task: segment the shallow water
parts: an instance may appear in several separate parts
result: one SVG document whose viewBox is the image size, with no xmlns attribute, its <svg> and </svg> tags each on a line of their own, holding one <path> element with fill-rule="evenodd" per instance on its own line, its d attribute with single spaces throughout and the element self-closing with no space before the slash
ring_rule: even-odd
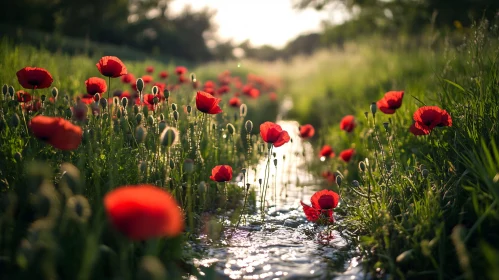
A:
<svg viewBox="0 0 499 280">
<path fill-rule="evenodd" d="M 318 232 L 324 232 L 324 228 L 320 228 L 306 220 L 299 201 L 310 204 L 310 198 L 315 191 L 319 190 L 319 186 L 307 170 L 306 161 L 313 156 L 310 144 L 302 141 L 298 135 L 298 123 L 291 121 L 278 122 L 290 135 L 293 141 L 275 149 L 277 164 L 277 169 L 271 161 L 269 187 L 265 200 L 267 204 L 264 223 L 260 213 L 247 217 L 237 229 L 227 229 L 218 240 L 210 240 L 207 235 L 201 235 L 194 249 L 203 255 L 203 259 L 194 259 L 194 265 L 201 267 L 214 266 L 218 279 L 333 279 L 363 279 L 360 268 L 355 258 L 355 253 L 348 241 L 340 236 L 338 232 L 333 231 L 333 238 L 329 240 L 320 237 Z M 252 169 L 248 174 L 249 183 L 257 189 L 257 209 L 259 205 L 258 179 L 263 178 L 267 162 L 264 158 L 256 168 L 256 172 Z M 335 216 L 337 223 L 341 223 L 341 217 Z"/>
</svg>

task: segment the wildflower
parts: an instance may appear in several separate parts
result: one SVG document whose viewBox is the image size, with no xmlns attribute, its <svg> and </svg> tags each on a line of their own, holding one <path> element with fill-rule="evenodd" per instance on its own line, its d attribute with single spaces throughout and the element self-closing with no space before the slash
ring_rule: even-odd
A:
<svg viewBox="0 0 499 280">
<path fill-rule="evenodd" d="M 377 102 L 377 106 L 379 110 L 386 114 L 391 114 L 395 113 L 396 109 L 400 108 L 402 104 L 402 100 L 404 95 L 404 91 L 390 91 L 386 93 L 385 93 L 384 97 Z"/>
<path fill-rule="evenodd" d="M 187 68 L 183 66 L 177 66 L 175 70 L 175 72 L 178 76 L 185 75 L 183 74 L 187 73 Z"/>
<path fill-rule="evenodd" d="M 335 156 L 333 149 L 328 145 L 324 145 L 320 151 L 319 153 L 319 157 L 330 158 L 331 158 Z"/>
<path fill-rule="evenodd" d="M 310 124 L 305 124 L 307 125 L 300 126 L 299 129 L 299 134 L 301 138 L 307 139 L 313 137 L 315 133 L 315 131 L 314 127 Z"/>
<path fill-rule="evenodd" d="M 159 73 L 159 77 L 162 79 L 166 79 L 168 76 L 168 72 L 166 71 L 162 71 Z"/>
<path fill-rule="evenodd" d="M 264 123 L 260 125 L 260 134 L 263 140 L 267 143 L 272 143 L 275 147 L 279 147 L 290 141 L 290 137 L 287 131 L 282 130 L 282 128 L 280 125 L 270 122 L 264 122 Z"/>
<path fill-rule="evenodd" d="M 153 77 L 149 75 L 145 75 L 141 77 L 143 78 L 142 79 L 145 84 L 148 84 L 152 82 L 153 81 Z"/>
<path fill-rule="evenodd" d="M 253 98 L 258 98 L 260 94 L 260 91 L 258 89 L 254 88 L 252 88 L 249 92 L 249 94 L 248 95 Z"/>
<path fill-rule="evenodd" d="M 131 83 L 136 80 L 135 79 L 134 75 L 130 73 L 126 74 L 121 76 L 121 80 L 122 82 L 127 84 Z"/>
<path fill-rule="evenodd" d="M 339 155 L 339 156 L 343 161 L 348 162 L 350 161 L 355 152 L 355 150 L 353 149 L 349 149 L 342 151 Z"/>
<path fill-rule="evenodd" d="M 355 119 L 353 115 L 347 115 L 341 120 L 340 125 L 340 129 L 346 131 L 346 132 L 350 132 L 354 129 L 355 125 Z"/>
<path fill-rule="evenodd" d="M 212 174 L 210 177 L 211 180 L 218 182 L 223 182 L 230 181 L 232 178 L 233 171 L 231 166 L 227 165 L 217 165 L 219 166 L 215 166 L 212 170 Z"/>
<path fill-rule="evenodd" d="M 334 183 L 336 181 L 336 177 L 335 173 L 334 173 L 330 171 L 323 171 L 325 172 L 321 172 L 323 173 L 321 174 L 324 179 L 326 179 L 326 181 L 330 184 Z"/>
<path fill-rule="evenodd" d="M 221 100 L 221 99 L 216 98 L 211 95 L 207 93 L 202 91 L 198 91 L 196 97 L 196 106 L 198 110 L 204 113 L 211 114 L 218 114 L 224 111 L 218 106 L 220 105 L 218 105 Z"/>
<path fill-rule="evenodd" d="M 24 91 L 21 90 L 16 92 L 17 100 L 18 102 L 22 103 L 26 103 L 32 100 L 32 98 L 30 94 Z"/>
<path fill-rule="evenodd" d="M 35 137 L 39 138 L 41 140 L 45 141 L 57 149 L 66 150 L 73 150 L 77 149 L 81 142 L 83 133 L 81 127 L 74 125 L 70 122 L 60 117 L 49 117 L 40 115 L 33 118 L 29 123 L 29 127 Z"/>
<path fill-rule="evenodd" d="M 324 220 L 328 223 L 334 223 L 333 209 L 337 207 L 340 197 L 336 192 L 328 190 L 322 190 L 315 193 L 311 198 L 311 207 L 307 205 L 302 202 L 300 202 L 303 208 L 305 214 L 308 220 L 312 222 L 319 222 Z"/>
<path fill-rule="evenodd" d="M 233 97 L 229 100 L 229 104 L 230 106 L 238 108 L 242 103 L 240 99 L 237 97 Z"/>
<path fill-rule="evenodd" d="M 154 67 L 152 66 L 147 66 L 145 70 L 146 72 L 150 74 L 154 72 Z"/>
<path fill-rule="evenodd" d="M 35 99 L 30 102 L 21 104 L 22 109 L 23 109 L 28 112 L 38 112 L 41 108 L 42 104 L 39 99 Z"/>
<path fill-rule="evenodd" d="M 95 77 L 91 77 L 85 81 L 85 85 L 86 87 L 87 93 L 91 95 L 96 95 L 94 94 L 99 93 L 101 94 L 106 92 L 107 90 L 107 85 L 105 80 L 101 78 Z"/>
<path fill-rule="evenodd" d="M 24 67 L 16 73 L 19 82 L 22 87 L 28 89 L 41 89 L 50 87 L 53 81 L 51 74 L 47 70 L 43 68 L 33 67 Z"/>
<path fill-rule="evenodd" d="M 217 89 L 217 93 L 220 94 L 224 94 L 229 92 L 230 91 L 230 87 L 226 85 L 225 85 L 221 86 L 221 87 Z"/>
<path fill-rule="evenodd" d="M 271 92 L 269 95 L 269 99 L 272 101 L 276 101 L 277 99 L 277 94 L 275 92 Z"/>
<path fill-rule="evenodd" d="M 179 206 L 173 197 L 166 191 L 151 185 L 138 185 L 136 186 L 122 186 L 106 194 L 104 198 L 104 204 L 108 217 L 115 228 L 132 240 L 142 240 L 164 236 L 171 237 L 179 235 L 182 231 L 184 227 L 184 218 Z"/>
<path fill-rule="evenodd" d="M 452 125 L 452 119 L 445 109 L 444 110 L 436 106 L 422 106 L 414 113 L 413 118 L 415 122 L 410 130 L 414 135 L 426 135 L 430 133 L 435 127 L 449 126 L 450 128 Z"/>
<path fill-rule="evenodd" d="M 105 76 L 108 77 L 114 78 L 122 76 L 126 74 L 127 74 L 127 70 L 125 66 L 122 61 L 118 58 L 114 56 L 103 56 L 96 65 L 100 73 Z"/>
</svg>

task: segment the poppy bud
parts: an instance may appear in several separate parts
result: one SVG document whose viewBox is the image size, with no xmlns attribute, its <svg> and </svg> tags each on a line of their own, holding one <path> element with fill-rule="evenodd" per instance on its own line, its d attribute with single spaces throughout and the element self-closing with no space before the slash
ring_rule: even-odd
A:
<svg viewBox="0 0 499 280">
<path fill-rule="evenodd" d="M 96 103 L 99 102 L 99 101 L 101 98 L 100 94 L 98 93 L 96 93 L 93 97 L 93 98 Z"/>
<path fill-rule="evenodd" d="M 243 174 L 244 175 L 245 175 L 247 170 L 245 169 L 247 168 L 242 168 L 241 171 Z"/>
<path fill-rule="evenodd" d="M 71 108 L 66 108 L 65 113 L 67 119 L 68 117 L 68 119 L 72 118 L 73 114 L 73 110 L 72 112 Z"/>
<path fill-rule="evenodd" d="M 144 256 L 141 260 L 138 268 L 137 275 L 137 280 L 154 280 L 167 279 L 167 272 L 165 268 L 159 259 L 153 256 Z"/>
<path fill-rule="evenodd" d="M 140 114 L 138 114 L 135 116 L 137 124 L 140 124 L 142 120 L 142 114 L 138 113 Z"/>
<path fill-rule="evenodd" d="M 140 172 L 143 173 L 145 173 L 147 169 L 147 163 L 144 161 L 142 161 L 140 162 L 138 167 Z"/>
<path fill-rule="evenodd" d="M 128 99 L 129 98 L 126 97 L 122 98 L 121 102 L 123 107 L 126 108 L 128 103 Z"/>
<path fill-rule="evenodd" d="M 353 179 L 352 184 L 354 187 L 359 187 L 360 185 L 360 183 L 356 180 L 354 180 Z"/>
<path fill-rule="evenodd" d="M 173 160 L 171 159 L 170 158 L 169 165 L 171 169 L 174 169 L 175 168 L 175 164 Z"/>
<path fill-rule="evenodd" d="M 198 186 L 198 192 L 201 194 L 205 192 L 206 190 L 206 183 L 203 181 L 201 181 Z"/>
<path fill-rule="evenodd" d="M 178 121 L 179 117 L 179 115 L 178 111 L 174 111 L 173 114 L 173 118 L 174 116 L 175 121 Z"/>
<path fill-rule="evenodd" d="M 102 108 L 105 109 L 107 108 L 108 103 L 107 99 L 103 98 L 101 99 L 99 100 L 101 101 L 99 101 Z"/>
<path fill-rule="evenodd" d="M 144 86 L 144 82 L 142 78 L 138 78 L 140 79 L 137 79 L 136 86 L 138 91 L 141 92 L 143 91 Z"/>
<path fill-rule="evenodd" d="M 11 98 L 13 98 L 14 94 L 15 94 L 15 90 L 13 86 L 9 86 L 8 88 L 8 92 Z"/>
<path fill-rule="evenodd" d="M 22 155 L 18 152 L 17 151 L 14 155 L 14 158 L 18 164 L 19 163 L 22 161 Z"/>
<path fill-rule="evenodd" d="M 212 130 L 216 130 L 216 125 L 214 122 L 212 125 Z"/>
<path fill-rule="evenodd" d="M 388 122 L 384 122 L 383 125 L 386 131 L 388 131 L 389 123 Z"/>
<path fill-rule="evenodd" d="M 51 91 L 52 97 L 57 98 L 58 94 L 58 89 L 55 87 L 53 87 Z"/>
<path fill-rule="evenodd" d="M 273 163 L 274 161 L 274 166 L 277 167 L 277 159 L 274 159 Z"/>
<path fill-rule="evenodd" d="M 158 87 L 157 86 L 153 86 L 152 89 L 152 93 L 155 95 L 157 95 L 159 91 Z"/>
<path fill-rule="evenodd" d="M 177 110 L 177 105 L 174 103 L 172 103 L 171 106 L 172 110 L 175 111 Z"/>
<path fill-rule="evenodd" d="M 135 137 L 138 143 L 143 143 L 147 135 L 147 131 L 142 125 L 138 125 L 135 131 Z"/>
<path fill-rule="evenodd" d="M 123 117 L 121 117 L 120 120 L 120 125 L 121 129 L 125 132 L 128 132 L 129 130 L 129 124 L 125 118 Z"/>
<path fill-rule="evenodd" d="M 165 118 L 163 113 L 162 112 L 159 116 L 160 121 L 163 121 Z"/>
<path fill-rule="evenodd" d="M 163 91 L 165 99 L 168 99 L 170 95 L 170 91 L 167 89 L 166 89 Z"/>
<path fill-rule="evenodd" d="M 187 105 L 186 110 L 188 114 L 190 114 L 192 110 L 192 107 L 189 105 Z"/>
<path fill-rule="evenodd" d="M 153 102 L 155 105 L 159 103 L 159 99 L 156 95 L 153 99 Z"/>
<path fill-rule="evenodd" d="M 261 178 L 259 179 L 258 180 L 259 184 L 262 185 L 263 180 Z"/>
<path fill-rule="evenodd" d="M 429 172 L 427 169 L 423 169 L 421 172 L 424 179 L 425 178 L 428 176 Z"/>
<path fill-rule="evenodd" d="M 160 132 L 161 130 L 161 132 L 165 129 L 167 125 L 165 121 L 163 120 L 161 120 L 158 124 L 158 128 Z"/>
<path fill-rule="evenodd" d="M 117 112 L 117 117 L 118 119 L 121 118 L 122 114 L 122 110 L 120 109 L 118 109 Z"/>
<path fill-rule="evenodd" d="M 192 82 L 195 83 L 197 81 L 195 73 L 191 73 L 190 76 Z"/>
<path fill-rule="evenodd" d="M 252 184 L 248 183 L 246 185 L 246 191 L 248 191 L 251 185 Z"/>
<path fill-rule="evenodd" d="M 187 157 L 184 161 L 183 168 L 186 173 L 192 173 L 194 170 L 194 161 L 192 159 L 188 158 Z"/>
<path fill-rule="evenodd" d="M 365 117 L 368 118 L 368 112 L 366 112 L 368 111 L 364 112 Z"/>
<path fill-rule="evenodd" d="M 147 122 L 149 126 L 152 126 L 154 123 L 154 117 L 151 115 L 149 115 L 147 119 Z"/>
<path fill-rule="evenodd" d="M 164 129 L 160 136 L 160 141 L 162 146 L 169 147 L 176 143 L 178 137 L 177 135 L 178 133 L 174 128 L 168 127 Z"/>
<path fill-rule="evenodd" d="M 114 98 L 113 96 L 113 102 L 114 106 L 118 106 L 119 102 L 119 98 L 115 96 Z"/>
<path fill-rule="evenodd" d="M 372 102 L 370 106 L 371 114 L 372 112 L 373 116 L 375 115 L 377 110 L 377 106 L 376 102 Z"/>
<path fill-rule="evenodd" d="M 144 106 L 142 107 L 142 111 L 144 115 L 144 116 L 148 116 L 149 115 L 149 111 L 148 106 Z"/>
<path fill-rule="evenodd" d="M 241 117 L 245 117 L 247 114 L 247 106 L 246 104 L 242 104 L 240 107 L 240 115 Z"/>
<path fill-rule="evenodd" d="M 5 83 L 2 87 L 2 94 L 5 96 L 7 94 L 8 90 L 8 85 L 6 84 Z"/>
<path fill-rule="evenodd" d="M 230 123 L 227 124 L 227 129 L 230 135 L 233 135 L 235 131 L 235 127 Z"/>
<path fill-rule="evenodd" d="M 247 120 L 245 124 L 245 127 L 248 134 L 251 133 L 251 132 L 253 128 L 253 122 L 251 120 Z"/>
<path fill-rule="evenodd" d="M 20 119 L 17 113 L 15 113 L 11 116 L 10 123 L 11 127 L 14 128 L 18 127 L 20 122 Z"/>
<path fill-rule="evenodd" d="M 342 177 L 340 176 L 336 176 L 336 184 L 339 186 L 341 186 L 342 181 Z"/>
</svg>

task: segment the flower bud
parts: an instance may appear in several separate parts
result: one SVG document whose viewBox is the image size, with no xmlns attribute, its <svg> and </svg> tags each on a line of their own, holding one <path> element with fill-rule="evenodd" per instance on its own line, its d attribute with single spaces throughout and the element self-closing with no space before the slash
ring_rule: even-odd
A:
<svg viewBox="0 0 499 280">
<path fill-rule="evenodd" d="M 139 166 L 138 165 L 139 170 L 141 173 L 145 173 L 147 170 L 147 163 L 144 161 L 140 161 Z"/>
<path fill-rule="evenodd" d="M 247 114 L 247 106 L 246 104 L 242 104 L 240 107 L 240 115 L 241 117 L 245 117 Z"/>
<path fill-rule="evenodd" d="M 163 121 L 165 118 L 164 114 L 162 112 L 159 116 L 160 121 Z"/>
<path fill-rule="evenodd" d="M 366 168 L 366 164 L 362 161 L 360 161 L 359 164 L 359 169 L 361 172 L 365 172 Z"/>
<path fill-rule="evenodd" d="M 361 186 L 360 185 L 360 184 L 357 180 L 353 180 L 352 182 L 352 186 L 357 187 Z"/>
<path fill-rule="evenodd" d="M 22 157 L 21 153 L 17 152 L 14 154 L 14 159 L 15 159 L 17 163 L 21 163 L 22 159 Z"/>
<path fill-rule="evenodd" d="M 159 93 L 159 90 L 157 86 L 153 86 L 152 88 L 152 92 L 155 96 L 156 95 Z"/>
<path fill-rule="evenodd" d="M 241 171 L 243 174 L 244 175 L 245 175 L 247 170 L 245 169 L 247 168 L 242 168 Z"/>
<path fill-rule="evenodd" d="M 365 117 L 368 118 L 368 112 L 366 112 L 368 111 L 364 112 Z"/>
<path fill-rule="evenodd" d="M 375 115 L 377 110 L 377 106 L 376 102 L 372 102 L 370 106 L 371 114 L 372 112 L 373 116 Z"/>
<path fill-rule="evenodd" d="M 143 143 L 145 140 L 147 135 L 147 131 L 142 125 L 138 125 L 135 131 L 135 137 L 138 143 Z"/>
<path fill-rule="evenodd" d="M 93 97 L 93 98 L 96 103 L 100 101 L 101 97 L 99 93 L 96 93 Z"/>
<path fill-rule="evenodd" d="M 117 114 L 116 114 L 118 119 L 121 118 L 122 114 L 122 111 L 123 110 L 119 109 L 117 110 Z"/>
<path fill-rule="evenodd" d="M 20 123 L 20 119 L 17 113 L 15 113 L 11 115 L 10 124 L 10 125 L 12 128 L 16 128 L 18 127 Z"/>
<path fill-rule="evenodd" d="M 246 186 L 246 190 L 247 192 L 250 188 L 251 184 L 249 183 L 247 183 Z"/>
<path fill-rule="evenodd" d="M 159 103 L 159 99 L 156 95 L 153 99 L 153 104 L 157 105 Z"/>
<path fill-rule="evenodd" d="M 187 157 L 184 161 L 183 168 L 186 173 L 192 173 L 194 170 L 194 161 L 192 159 L 188 158 Z"/>
<path fill-rule="evenodd" d="M 15 93 L 15 90 L 13 86 L 9 86 L 8 88 L 8 92 L 11 98 L 13 98 Z"/>
<path fill-rule="evenodd" d="M 263 180 L 260 178 L 259 177 L 258 181 L 261 186 L 262 184 Z"/>
<path fill-rule="evenodd" d="M 142 107 L 142 111 L 144 115 L 144 116 L 148 116 L 149 115 L 149 111 L 148 106 L 144 106 Z"/>
<path fill-rule="evenodd" d="M 388 131 L 389 123 L 388 122 L 384 122 L 383 125 L 386 131 Z"/>
<path fill-rule="evenodd" d="M 113 96 L 113 104 L 114 106 L 118 106 L 119 104 L 119 99 L 116 95 L 114 98 Z"/>
<path fill-rule="evenodd" d="M 160 141 L 162 146 L 169 147 L 175 144 L 178 140 L 178 132 L 175 128 L 169 127 L 168 127 L 164 129 L 160 136 Z"/>
<path fill-rule="evenodd" d="M 140 79 L 137 79 L 136 84 L 137 90 L 140 92 L 142 92 L 144 88 L 144 82 L 142 78 L 138 78 Z"/>
<path fill-rule="evenodd" d="M 158 128 L 161 133 L 167 126 L 166 122 L 163 120 L 161 120 L 158 124 Z"/>
<path fill-rule="evenodd" d="M 40 100 L 41 98 L 42 103 L 45 102 L 46 98 L 46 95 L 41 95 Z"/>
<path fill-rule="evenodd" d="M 342 181 L 342 177 L 340 176 L 336 176 L 336 184 L 339 186 L 341 186 Z"/>
<path fill-rule="evenodd" d="M 52 96 L 53 98 L 57 98 L 58 94 L 58 89 L 55 87 L 53 87 L 51 91 Z"/>
<path fill-rule="evenodd" d="M 6 84 L 5 83 L 2 87 L 2 94 L 5 96 L 8 92 L 8 85 Z"/>
<path fill-rule="evenodd" d="M 274 166 L 277 167 L 277 161 L 278 163 L 277 159 L 274 159 L 273 162 L 274 162 Z"/>
<path fill-rule="evenodd" d="M 177 110 L 177 104 L 173 103 L 171 105 L 172 110 L 175 111 Z"/>
<path fill-rule="evenodd" d="M 429 175 L 429 171 L 426 169 L 424 169 L 421 171 L 423 178 L 425 178 Z"/>
<path fill-rule="evenodd" d="M 233 135 L 235 131 L 235 127 L 230 123 L 228 123 L 226 127 L 230 135 Z"/>
<path fill-rule="evenodd" d="M 201 181 L 198 185 L 198 191 L 201 195 L 202 194 L 206 191 L 206 183 L 203 181 Z"/>
<path fill-rule="evenodd" d="M 149 115 L 147 119 L 147 122 L 149 126 L 152 126 L 154 123 L 154 117 L 151 115 Z"/>
<path fill-rule="evenodd" d="M 121 99 L 121 103 L 124 108 L 126 108 L 128 103 L 128 99 L 129 98 L 125 97 Z"/>
<path fill-rule="evenodd" d="M 251 120 L 247 120 L 245 124 L 245 127 L 248 134 L 251 133 L 251 132 L 253 128 L 253 122 Z"/>
<path fill-rule="evenodd" d="M 189 115 L 192 111 L 192 107 L 189 105 L 187 105 L 186 110 Z"/>
<path fill-rule="evenodd" d="M 195 73 L 191 73 L 190 76 L 192 82 L 195 83 L 197 80 Z"/>
<path fill-rule="evenodd" d="M 166 89 L 163 91 L 165 99 L 168 99 L 170 96 L 170 91 L 167 89 Z"/>
<path fill-rule="evenodd" d="M 173 114 L 173 118 L 174 116 L 175 121 L 178 121 L 179 117 L 179 115 L 178 111 L 174 111 Z"/>
<path fill-rule="evenodd" d="M 65 112 L 66 118 L 71 119 L 73 115 L 73 110 L 72 112 L 71 108 L 66 108 Z M 85 117 L 83 119 L 87 118 L 86 117 L 86 114 Z"/>
<path fill-rule="evenodd" d="M 108 103 L 107 99 L 103 98 L 99 100 L 99 102 L 102 108 L 105 109 L 107 108 Z"/>
<path fill-rule="evenodd" d="M 138 113 L 140 114 L 138 114 L 135 116 L 137 124 L 140 124 L 142 120 L 142 114 Z"/>
</svg>

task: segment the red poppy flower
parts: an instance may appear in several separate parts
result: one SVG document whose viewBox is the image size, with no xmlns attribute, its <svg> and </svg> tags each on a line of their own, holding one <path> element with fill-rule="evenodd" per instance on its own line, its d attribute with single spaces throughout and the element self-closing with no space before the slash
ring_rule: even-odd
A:
<svg viewBox="0 0 499 280">
<path fill-rule="evenodd" d="M 122 61 L 118 58 L 114 56 L 103 56 L 96 65 L 98 69 L 101 74 L 107 77 L 115 78 L 127 74 L 127 70 L 125 66 Z"/>
<path fill-rule="evenodd" d="M 181 75 L 179 75 L 178 78 L 178 84 L 182 84 L 187 82 L 188 80 L 185 76 Z"/>
<path fill-rule="evenodd" d="M 254 88 L 252 88 L 249 92 L 249 96 L 253 98 L 258 98 L 260 94 L 260 91 L 258 89 Z"/>
<path fill-rule="evenodd" d="M 213 88 L 204 88 L 204 89 L 203 91 L 211 95 L 214 95 L 215 91 L 215 89 Z"/>
<path fill-rule="evenodd" d="M 307 139 L 313 137 L 315 133 L 315 131 L 314 127 L 310 124 L 305 124 L 307 125 L 300 126 L 299 129 L 299 134 L 301 138 Z"/>
<path fill-rule="evenodd" d="M 240 99 L 236 97 L 232 97 L 229 101 L 229 105 L 233 107 L 237 107 L 238 109 L 242 103 Z"/>
<path fill-rule="evenodd" d="M 282 128 L 280 125 L 270 122 L 265 122 L 260 125 L 260 134 L 263 140 L 267 143 L 272 143 L 275 147 L 279 147 L 290 141 L 290 137 L 287 131 L 282 130 Z"/>
<path fill-rule="evenodd" d="M 152 66 L 147 66 L 145 70 L 146 72 L 150 74 L 154 72 L 154 67 Z"/>
<path fill-rule="evenodd" d="M 348 162 L 350 161 L 355 152 L 355 150 L 353 149 L 349 149 L 342 151 L 339 155 L 339 156 L 343 161 Z"/>
<path fill-rule="evenodd" d="M 58 117 L 49 117 L 40 115 L 33 118 L 29 123 L 29 127 L 34 136 L 48 143 L 57 149 L 66 150 L 73 150 L 77 149 L 81 142 L 83 133 L 81 128 L 62 118 Z"/>
<path fill-rule="evenodd" d="M 124 83 L 131 83 L 136 80 L 133 74 L 129 73 L 121 76 L 121 81 Z"/>
<path fill-rule="evenodd" d="M 18 102 L 22 103 L 26 103 L 32 100 L 32 98 L 30 94 L 24 91 L 21 90 L 16 92 L 17 100 Z"/>
<path fill-rule="evenodd" d="M 225 85 L 221 86 L 221 87 L 217 89 L 217 93 L 222 94 L 228 93 L 230 91 L 230 87 L 226 85 Z"/>
<path fill-rule="evenodd" d="M 204 87 L 205 88 L 215 88 L 215 83 L 213 81 L 209 80 L 205 82 Z"/>
<path fill-rule="evenodd" d="M 334 157 L 335 155 L 333 149 L 328 145 L 324 145 L 321 150 L 319 154 L 319 157 L 330 158 Z"/>
<path fill-rule="evenodd" d="M 230 181 L 232 178 L 233 171 L 231 166 L 227 165 L 217 165 L 219 166 L 215 166 L 212 170 L 212 174 L 210 177 L 211 180 L 218 182 L 223 182 Z"/>
<path fill-rule="evenodd" d="M 422 106 L 414 113 L 413 118 L 415 122 L 414 124 L 415 128 L 422 131 L 425 134 L 429 134 L 432 130 L 434 128 L 438 126 L 452 126 L 452 120 L 450 116 L 447 111 L 440 108 L 436 106 Z"/>
<path fill-rule="evenodd" d="M 41 89 L 50 87 L 53 81 L 51 74 L 47 70 L 43 68 L 33 67 L 25 67 L 17 72 L 16 74 L 19 82 L 22 87 L 28 89 Z"/>
<path fill-rule="evenodd" d="M 341 120 L 340 125 L 340 129 L 345 131 L 347 132 L 351 132 L 355 127 L 355 119 L 353 115 L 347 115 Z"/>
<path fill-rule="evenodd" d="M 143 78 L 142 79 L 145 84 L 148 84 L 152 82 L 153 81 L 153 77 L 149 75 L 145 75 L 141 77 Z"/>
<path fill-rule="evenodd" d="M 308 220 L 312 222 L 319 222 L 334 223 L 333 209 L 337 207 L 340 197 L 336 192 L 328 190 L 322 190 L 315 193 L 311 198 L 311 202 L 312 206 L 309 206 L 301 202 L 304 212 Z"/>
<path fill-rule="evenodd" d="M 185 75 L 183 74 L 187 73 L 187 68 L 183 66 L 177 66 L 175 70 L 175 73 L 180 76 L 181 75 Z"/>
<path fill-rule="evenodd" d="M 221 100 L 221 99 L 216 98 L 211 95 L 208 93 L 202 91 L 198 91 L 196 97 L 196 106 L 198 110 L 204 113 L 211 114 L 218 114 L 224 111 L 218 106 L 220 105 L 218 105 Z"/>
<path fill-rule="evenodd" d="M 141 104 L 140 98 L 136 98 L 135 100 L 135 104 L 141 106 L 139 105 L 147 106 L 149 110 L 154 110 L 154 102 L 153 104 L 154 95 L 150 94 L 144 94 L 143 97 L 143 103 Z"/>
<path fill-rule="evenodd" d="M 134 92 L 137 92 L 138 91 L 137 86 L 136 80 L 135 80 L 131 82 L 130 85 Z"/>
<path fill-rule="evenodd" d="M 163 93 L 166 87 L 166 84 L 158 82 L 157 82 L 153 84 L 153 86 L 157 86 L 158 88 L 158 93 Z"/>
<path fill-rule="evenodd" d="M 182 212 L 174 198 L 167 191 L 151 185 L 138 185 L 136 186 L 122 186 L 106 194 L 104 198 L 104 205 L 108 216 L 113 226 L 122 233 L 132 240 L 144 240 L 157 237 L 172 237 L 181 234 L 184 227 L 184 218 Z"/>
<path fill-rule="evenodd" d="M 249 95 L 252 88 L 253 88 L 252 85 L 248 84 L 244 85 L 242 88 L 242 92 L 247 95 Z"/>
<path fill-rule="evenodd" d="M 377 106 L 380 110 L 381 111 L 386 114 L 391 114 L 395 113 L 396 109 L 400 108 L 402 104 L 402 100 L 404 95 L 404 91 L 390 91 L 386 93 L 385 93 L 384 97 L 377 102 Z"/>
<path fill-rule="evenodd" d="M 410 126 L 409 130 L 412 134 L 416 136 L 427 135 L 429 134 L 429 132 L 427 133 L 423 130 L 420 129 L 415 126 L 415 123 L 414 123 Z"/>
<path fill-rule="evenodd" d="M 272 101 L 276 101 L 277 99 L 277 94 L 275 92 L 271 92 L 269 95 L 269 99 Z"/>
<path fill-rule="evenodd" d="M 159 77 L 162 79 L 166 79 L 168 76 L 168 72 L 166 71 L 162 71 L 159 73 Z"/>
<path fill-rule="evenodd" d="M 106 92 L 107 90 L 107 85 L 105 80 L 101 78 L 95 77 L 91 77 L 85 81 L 85 85 L 86 87 L 87 93 L 91 95 L 96 95 L 94 94 L 99 93 L 101 94 Z"/>
<path fill-rule="evenodd" d="M 26 103 L 22 103 L 21 106 L 22 109 L 28 112 L 37 112 L 41 109 L 42 105 L 41 101 L 37 99 L 34 99 L 30 102 Z"/>
</svg>

